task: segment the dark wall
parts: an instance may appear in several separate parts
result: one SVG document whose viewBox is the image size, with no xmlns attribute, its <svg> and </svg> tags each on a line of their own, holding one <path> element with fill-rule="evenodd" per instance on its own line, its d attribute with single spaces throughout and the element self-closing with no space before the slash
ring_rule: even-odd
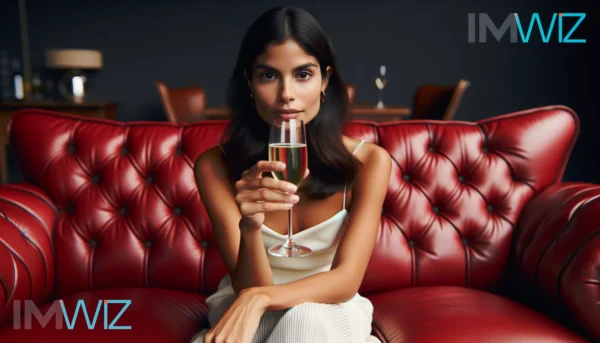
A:
<svg viewBox="0 0 600 343">
<path fill-rule="evenodd" d="M 367 4 L 335 4 L 331 1 L 295 4 L 314 14 L 328 33 L 338 54 L 345 79 L 357 85 L 357 102 L 376 102 L 377 93 L 374 82 L 380 64 L 387 65 L 389 82 L 384 95 L 387 104 L 411 106 L 414 91 L 420 83 L 454 84 L 460 77 L 472 81 L 457 115 L 458 120 L 474 120 L 533 107 L 554 104 L 571 106 L 579 115 L 583 127 L 564 179 L 600 183 L 600 164 L 596 158 L 599 146 L 596 131 L 600 126 L 592 77 L 592 46 L 596 45 L 591 34 L 591 1 L 545 1 L 542 5 L 531 1 L 510 0 L 490 2 L 464 1 L 399 1 L 395 4 L 371 1 Z M 221 1 L 211 4 L 179 0 L 163 1 L 123 1 L 109 0 L 101 2 L 28 0 L 28 10 L 33 72 L 49 75 L 44 69 L 44 50 L 48 48 L 86 48 L 102 50 L 105 67 L 91 75 L 91 99 L 119 101 L 118 120 L 166 120 L 153 81 L 161 78 L 171 86 L 197 84 L 206 88 L 209 107 L 223 104 L 226 84 L 234 65 L 239 43 L 246 28 L 263 11 L 282 2 L 251 4 L 244 1 Z M 537 11 L 545 18 L 558 11 L 569 12 L 587 12 L 588 16 L 573 38 L 587 38 L 587 44 L 542 44 L 536 29 L 531 44 L 510 44 L 507 39 L 498 43 L 489 35 L 486 44 L 468 44 L 467 39 L 467 13 L 486 12 L 499 25 L 511 11 L 528 15 Z M 16 0 L 0 6 L 1 48 L 7 47 L 12 55 L 20 53 Z"/>
</svg>

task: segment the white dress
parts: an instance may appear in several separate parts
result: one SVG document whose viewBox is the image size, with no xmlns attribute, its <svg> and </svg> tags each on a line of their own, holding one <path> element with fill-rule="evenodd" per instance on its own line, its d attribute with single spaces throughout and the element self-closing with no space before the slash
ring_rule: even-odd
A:
<svg viewBox="0 0 600 343">
<path fill-rule="evenodd" d="M 303 303 L 287 310 L 266 312 L 261 319 L 258 329 L 252 343 L 285 343 L 289 342 L 308 343 L 366 343 L 380 343 L 377 337 L 370 336 L 373 310 L 372 302 L 357 293 L 353 298 L 346 302 L 338 304 Z M 313 254 L 300 258 L 284 258 L 267 255 L 274 279 L 274 284 L 282 284 L 292 282 L 317 273 L 329 271 L 340 239 L 344 229 L 348 212 L 345 208 L 346 198 L 344 191 L 343 206 L 340 211 L 328 219 L 293 236 L 297 243 L 311 248 Z M 221 280 L 217 292 L 208 297 L 206 301 L 209 311 L 208 316 L 210 327 L 214 326 L 236 298 L 228 275 Z M 265 249 L 284 242 L 287 236 L 278 233 L 263 224 L 261 228 Z M 203 329 L 192 339 L 192 343 L 201 343 L 208 329 Z M 354 150 L 353 154 L 359 149 L 363 141 Z"/>
</svg>

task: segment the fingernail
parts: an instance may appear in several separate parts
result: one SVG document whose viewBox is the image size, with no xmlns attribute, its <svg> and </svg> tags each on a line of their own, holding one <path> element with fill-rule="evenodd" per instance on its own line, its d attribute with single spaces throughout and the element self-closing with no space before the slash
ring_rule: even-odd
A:
<svg viewBox="0 0 600 343">
<path fill-rule="evenodd" d="M 278 168 L 280 169 L 284 169 L 286 168 L 286 164 L 282 162 L 279 162 L 277 165 Z"/>
<path fill-rule="evenodd" d="M 299 200 L 299 196 L 295 195 L 294 194 L 291 198 L 291 200 L 293 203 L 297 203 Z"/>
<path fill-rule="evenodd" d="M 294 205 L 295 204 L 286 203 L 288 204 L 284 204 L 283 206 L 285 209 L 289 209 L 293 207 Z"/>
<path fill-rule="evenodd" d="M 298 189 L 297 188 L 296 186 L 292 184 L 288 184 L 286 187 L 286 191 L 293 192 L 294 192 Z"/>
</svg>

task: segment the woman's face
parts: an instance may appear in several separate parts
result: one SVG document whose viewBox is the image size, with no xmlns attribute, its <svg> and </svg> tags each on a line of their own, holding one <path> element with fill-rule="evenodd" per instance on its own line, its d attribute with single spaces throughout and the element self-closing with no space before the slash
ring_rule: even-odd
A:
<svg viewBox="0 0 600 343">
<path fill-rule="evenodd" d="M 246 76 L 258 113 L 263 120 L 270 124 L 275 119 L 299 119 L 307 123 L 315 117 L 320 109 L 321 99 L 321 92 L 326 90 L 328 78 L 331 72 L 331 67 L 327 67 L 327 75 L 321 75 L 320 66 L 316 58 L 308 54 L 293 40 L 289 40 L 277 45 L 269 44 L 263 53 L 257 57 L 254 63 L 251 76 Z"/>
</svg>

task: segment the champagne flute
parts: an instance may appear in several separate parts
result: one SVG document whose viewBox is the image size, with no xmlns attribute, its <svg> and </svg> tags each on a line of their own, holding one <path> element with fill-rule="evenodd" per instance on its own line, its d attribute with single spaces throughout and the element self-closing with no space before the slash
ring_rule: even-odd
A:
<svg viewBox="0 0 600 343">
<path fill-rule="evenodd" d="M 376 108 L 381 109 L 385 108 L 385 106 L 383 102 L 383 90 L 387 84 L 387 78 L 385 77 L 386 71 L 386 67 L 387 66 L 384 65 L 380 66 L 380 74 L 381 76 L 376 78 L 375 82 L 377 87 L 379 91 L 379 100 L 376 106 Z"/>
<path fill-rule="evenodd" d="M 270 129 L 269 148 L 269 161 L 276 161 L 286 163 L 286 169 L 282 171 L 272 172 L 273 177 L 278 180 L 283 180 L 299 186 L 305 175 L 308 165 L 308 160 L 305 127 L 303 120 L 291 119 L 287 120 L 283 119 L 276 119 Z M 293 240 L 292 215 L 292 209 L 290 209 L 288 215 L 288 236 L 286 242 L 269 248 L 267 252 L 273 256 L 282 257 L 302 257 L 308 255 L 313 251 L 309 248 L 298 244 Z"/>
</svg>

